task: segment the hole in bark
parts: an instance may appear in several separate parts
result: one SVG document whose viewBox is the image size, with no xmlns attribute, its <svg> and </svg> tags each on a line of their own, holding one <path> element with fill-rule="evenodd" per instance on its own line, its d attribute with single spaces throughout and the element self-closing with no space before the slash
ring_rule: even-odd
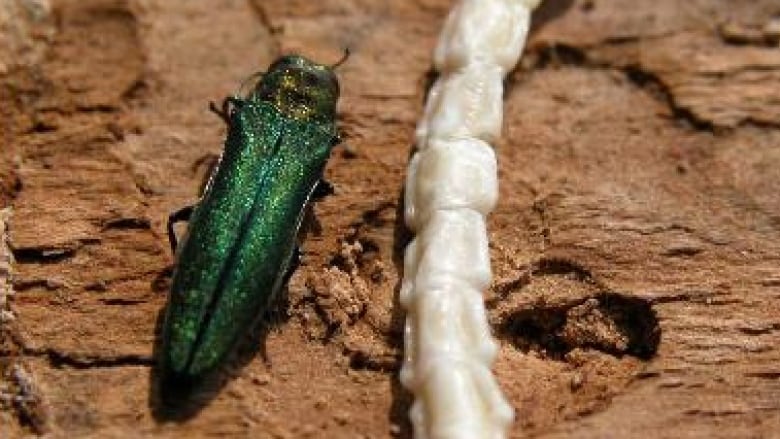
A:
<svg viewBox="0 0 780 439">
<path fill-rule="evenodd" d="M 629 355 L 645 360 L 652 358 L 655 354 L 660 340 L 660 330 L 657 317 L 650 304 L 643 300 L 614 293 L 603 293 L 576 303 L 559 306 L 539 307 L 517 311 L 506 318 L 498 329 L 500 335 L 522 351 L 537 351 L 552 359 L 563 361 L 567 353 L 576 348 L 593 349 L 617 356 Z"/>
<path fill-rule="evenodd" d="M 563 259 L 545 258 L 539 261 L 533 271 L 533 276 L 548 275 L 564 275 L 569 276 L 580 282 L 592 282 L 592 275 L 587 269 L 579 265 L 574 262 Z"/>
<path fill-rule="evenodd" d="M 13 256 L 17 263 L 22 264 L 32 263 L 49 264 L 57 263 L 68 259 L 74 256 L 76 252 L 76 250 L 72 248 L 22 248 L 20 249 L 12 249 Z"/>
<path fill-rule="evenodd" d="M 151 223 L 149 219 L 145 218 L 131 217 L 119 218 L 108 220 L 104 225 L 104 230 L 112 229 L 127 230 L 147 230 L 151 229 Z"/>
<path fill-rule="evenodd" d="M 343 354 L 349 358 L 349 367 L 354 370 L 366 370 L 378 372 L 392 372 L 399 371 L 402 359 L 400 355 L 394 355 L 390 354 L 382 355 L 373 355 L 367 352 L 345 348 Z"/>
<path fill-rule="evenodd" d="M 538 53 L 538 59 L 536 63 L 536 68 L 543 69 L 549 66 L 565 66 L 569 65 L 578 66 L 584 65 L 587 61 L 587 54 L 580 48 L 563 44 L 553 44 L 540 49 Z"/>
<path fill-rule="evenodd" d="M 47 122 L 39 120 L 35 122 L 31 128 L 30 133 L 47 133 L 56 131 L 59 127 L 57 125 Z"/>
</svg>

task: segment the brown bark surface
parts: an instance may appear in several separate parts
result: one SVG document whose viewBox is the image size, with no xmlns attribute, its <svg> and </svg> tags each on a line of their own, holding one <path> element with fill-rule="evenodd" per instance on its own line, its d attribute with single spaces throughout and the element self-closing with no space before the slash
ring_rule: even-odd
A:
<svg viewBox="0 0 780 439">
<path fill-rule="evenodd" d="M 50 433 L 54 437 L 412 437 L 406 415 L 412 398 L 398 383 L 403 316 L 397 302 L 402 250 L 409 237 L 398 216 L 406 163 L 430 74 L 431 51 L 451 1 L 305 0 L 6 0 L 0 3 L 0 194 L 0 234 L 8 240 L 0 248 L 0 437 Z M 503 138 L 498 144 L 501 200 L 488 221 L 495 281 L 485 295 L 492 327 L 501 347 L 494 370 L 517 415 L 510 437 L 778 437 L 780 425 L 780 53 L 780 4 L 775 0 L 547 0 L 534 17 L 534 27 L 522 63 L 507 79 Z M 194 200 L 225 135 L 225 126 L 206 106 L 235 91 L 244 77 L 265 67 L 279 54 L 296 51 L 322 62 L 336 62 L 345 46 L 354 53 L 339 70 L 343 94 L 339 114 L 345 145 L 336 149 L 325 173 L 336 193 L 315 205 L 300 267 L 295 270 L 285 297 L 215 381 L 174 411 L 160 405 L 155 376 L 155 342 L 173 263 L 165 233 L 167 213 Z"/>
</svg>

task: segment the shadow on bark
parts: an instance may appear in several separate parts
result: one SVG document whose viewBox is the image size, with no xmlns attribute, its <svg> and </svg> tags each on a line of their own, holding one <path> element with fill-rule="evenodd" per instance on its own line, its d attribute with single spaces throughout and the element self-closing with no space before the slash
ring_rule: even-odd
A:
<svg viewBox="0 0 780 439">
<path fill-rule="evenodd" d="M 394 228 L 392 260 L 396 270 L 399 274 L 397 283 L 394 287 L 393 307 L 391 324 L 391 328 L 401 328 L 400 333 L 403 334 L 405 315 L 400 303 L 399 297 L 403 275 L 403 268 L 404 250 L 412 238 L 412 234 L 406 227 L 404 221 L 404 201 L 405 187 L 402 188 L 399 193 L 396 211 Z M 388 414 L 391 424 L 398 426 L 398 432 L 392 432 L 394 438 L 405 439 L 413 437 L 412 426 L 408 415 L 413 399 L 412 394 L 402 386 L 399 379 L 400 367 L 391 376 L 392 405 Z M 398 343 L 398 338 L 394 337 L 387 341 L 392 345 Z M 400 337 L 401 345 L 397 347 L 403 352 L 403 335 Z M 411 160 L 411 151 L 409 157 Z"/>
</svg>

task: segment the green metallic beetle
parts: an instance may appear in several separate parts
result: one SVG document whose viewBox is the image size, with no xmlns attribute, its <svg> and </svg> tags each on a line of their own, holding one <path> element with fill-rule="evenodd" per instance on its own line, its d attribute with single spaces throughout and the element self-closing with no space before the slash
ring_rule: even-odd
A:
<svg viewBox="0 0 780 439">
<path fill-rule="evenodd" d="M 275 61 L 247 97 L 227 97 L 219 110 L 212 103 L 211 108 L 227 122 L 228 132 L 224 150 L 218 166 L 211 176 L 199 203 L 172 214 L 168 223 L 169 238 L 177 257 L 163 331 L 162 368 L 167 379 L 190 381 L 216 369 L 281 288 L 296 256 L 297 236 L 307 202 L 325 186 L 321 179 L 325 164 L 338 138 L 335 124 L 339 85 L 333 70 L 349 55 L 347 51 L 343 60 L 333 66 L 324 66 L 297 55 L 284 56 Z M 174 222 L 189 220 L 188 232 L 178 247 L 173 229 Z"/>
</svg>

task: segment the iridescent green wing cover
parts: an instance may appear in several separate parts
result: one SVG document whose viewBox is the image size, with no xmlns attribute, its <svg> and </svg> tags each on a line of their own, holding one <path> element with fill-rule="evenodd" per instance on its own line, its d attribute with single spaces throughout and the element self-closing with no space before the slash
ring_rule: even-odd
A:
<svg viewBox="0 0 780 439">
<path fill-rule="evenodd" d="M 173 280 L 164 336 L 165 369 L 178 377 L 196 377 L 216 367 L 280 288 L 296 243 L 296 237 L 304 207 L 321 174 L 330 152 L 335 134 L 335 124 L 307 122 L 286 116 L 268 102 L 252 99 L 245 101 L 230 119 L 229 133 L 220 165 L 207 192 L 193 214 L 185 240 L 180 248 Z"/>
</svg>

